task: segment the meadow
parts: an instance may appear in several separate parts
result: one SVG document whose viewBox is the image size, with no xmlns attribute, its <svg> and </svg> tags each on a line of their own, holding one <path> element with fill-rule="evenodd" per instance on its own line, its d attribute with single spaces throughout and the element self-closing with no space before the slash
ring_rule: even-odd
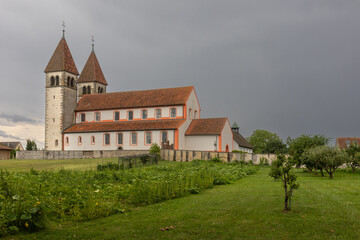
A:
<svg viewBox="0 0 360 240">
<path fill-rule="evenodd" d="M 117 214 L 123 214 L 133 207 L 144 206 L 172 199 L 179 198 L 192 194 L 197 194 L 206 189 L 211 188 L 215 185 L 222 185 L 232 183 L 247 175 L 255 173 L 256 167 L 248 165 L 236 164 L 227 164 L 216 161 L 195 161 L 184 163 L 162 162 L 158 165 L 146 167 L 142 167 L 125 170 L 89 170 L 85 171 L 73 170 L 67 170 L 63 167 L 59 170 L 39 170 L 32 168 L 28 171 L 15 171 L 0 170 L 0 236 L 22 232 L 31 232 L 48 228 L 53 225 L 74 223 Z"/>
</svg>

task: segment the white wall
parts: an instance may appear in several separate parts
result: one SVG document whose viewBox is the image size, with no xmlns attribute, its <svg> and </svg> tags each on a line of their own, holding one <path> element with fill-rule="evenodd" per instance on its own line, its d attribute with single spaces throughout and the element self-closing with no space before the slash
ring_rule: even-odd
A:
<svg viewBox="0 0 360 240">
<path fill-rule="evenodd" d="M 198 102 L 196 94 L 194 89 L 193 89 L 187 101 L 186 106 L 186 115 L 188 119 L 194 119 L 194 114 L 196 110 L 197 112 L 197 117 L 195 118 L 200 118 L 200 106 Z M 189 109 L 191 109 L 192 114 L 189 117 Z"/>
<path fill-rule="evenodd" d="M 206 151 L 215 151 L 214 142 L 217 141 L 218 141 L 218 136 L 214 135 L 204 135 L 200 136 L 185 136 L 186 146 L 185 150 L 189 150 Z"/>
<path fill-rule="evenodd" d="M 231 127 L 228 120 L 226 122 L 222 131 L 221 136 L 221 151 L 226 151 L 226 145 L 230 146 L 229 147 L 229 152 L 231 152 L 233 148 L 232 149 L 233 141 L 233 135 Z"/>
<path fill-rule="evenodd" d="M 130 131 L 123 131 L 123 145 L 117 145 L 117 132 L 110 132 L 110 145 L 104 145 L 104 132 L 88 133 L 68 133 L 64 134 L 64 150 L 116 150 L 120 146 L 125 150 L 145 150 L 149 149 L 151 145 L 145 145 L 145 131 L 137 131 L 137 145 L 130 145 Z M 161 135 L 159 130 L 155 131 L 152 131 L 152 143 L 156 143 L 160 145 L 160 139 Z M 168 139 L 171 145 L 174 143 L 174 130 L 167 130 L 168 134 Z M 80 135 L 82 138 L 82 145 L 78 145 L 78 138 Z M 91 136 L 95 136 L 95 143 L 93 146 L 91 143 Z M 66 145 L 66 137 L 69 137 L 69 145 Z"/>
<path fill-rule="evenodd" d="M 162 118 L 160 119 L 174 119 L 176 118 L 170 118 L 170 109 L 172 108 L 176 108 L 176 117 L 177 119 L 182 118 L 183 118 L 183 106 L 171 106 L 167 107 L 163 107 L 145 108 L 120 109 L 116 110 L 107 110 L 95 111 L 77 112 L 76 117 L 76 123 L 80 123 L 81 121 L 81 113 L 85 113 L 86 115 L 86 122 L 94 122 L 95 120 L 95 112 L 100 112 L 101 116 L 101 121 L 107 121 L 105 122 L 114 121 L 114 112 L 119 110 L 120 114 L 120 121 L 126 121 L 127 119 L 127 112 L 131 110 L 132 111 L 134 112 L 134 116 L 133 114 L 134 119 L 132 120 L 142 120 L 141 117 L 141 111 L 145 109 L 149 111 L 148 112 L 147 120 L 155 120 L 155 110 L 157 109 L 161 109 L 162 114 Z"/>
<path fill-rule="evenodd" d="M 236 150 L 244 152 L 251 153 L 253 152 L 253 150 L 249 148 L 240 147 L 234 140 L 233 142 L 233 150 Z"/>
</svg>

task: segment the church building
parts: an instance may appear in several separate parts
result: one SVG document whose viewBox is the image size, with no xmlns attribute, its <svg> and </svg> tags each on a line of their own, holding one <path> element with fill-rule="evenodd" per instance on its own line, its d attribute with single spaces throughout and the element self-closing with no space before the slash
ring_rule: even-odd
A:
<svg viewBox="0 0 360 240">
<path fill-rule="evenodd" d="M 108 84 L 103 73 L 93 47 L 89 57 L 80 75 L 76 66 L 67 43 L 63 35 L 45 69 L 46 77 L 45 141 L 45 150 L 147 150 L 154 142 L 165 148 L 179 150 L 220 151 L 228 152 L 233 150 L 234 140 L 234 133 L 227 118 L 201 118 L 201 110 L 195 90 L 192 86 L 136 91 L 118 92 L 107 93 Z"/>
</svg>

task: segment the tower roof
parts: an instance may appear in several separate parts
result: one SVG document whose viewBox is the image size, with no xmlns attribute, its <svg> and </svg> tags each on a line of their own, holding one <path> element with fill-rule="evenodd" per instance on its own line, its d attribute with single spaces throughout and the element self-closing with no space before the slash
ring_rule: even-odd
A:
<svg viewBox="0 0 360 240">
<path fill-rule="evenodd" d="M 235 121 L 231 128 L 234 129 L 239 128 L 239 127 Z"/>
<path fill-rule="evenodd" d="M 72 73 L 76 75 L 79 75 L 79 73 L 76 66 L 71 54 L 70 50 L 64 37 L 62 37 L 49 62 L 47 66 L 44 71 L 45 73 L 59 71 L 66 71 Z"/>
<path fill-rule="evenodd" d="M 78 83 L 92 82 L 97 82 L 101 83 L 105 85 L 108 85 L 107 81 L 106 81 L 99 63 L 95 53 L 96 52 L 92 51 L 80 75 L 78 81 Z"/>
</svg>

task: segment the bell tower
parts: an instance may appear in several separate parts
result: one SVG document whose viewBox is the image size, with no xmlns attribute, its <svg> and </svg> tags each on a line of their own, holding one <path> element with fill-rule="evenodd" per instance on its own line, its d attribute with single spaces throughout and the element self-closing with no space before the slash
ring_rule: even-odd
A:
<svg viewBox="0 0 360 240">
<path fill-rule="evenodd" d="M 45 105 L 45 150 L 63 150 L 63 138 L 62 131 L 67 128 L 74 122 L 74 110 L 77 104 L 77 79 L 79 74 L 73 59 L 69 48 L 65 39 L 65 30 L 63 30 L 63 36 L 57 46 L 47 66 L 44 71 L 46 74 L 46 81 L 45 88 L 46 94 Z"/>
<path fill-rule="evenodd" d="M 83 95 L 87 94 L 102 93 L 106 93 L 106 87 L 108 84 L 103 73 L 95 53 L 94 48 L 94 39 L 92 35 L 92 50 L 88 59 L 78 79 L 78 99 L 80 99 Z"/>
</svg>

